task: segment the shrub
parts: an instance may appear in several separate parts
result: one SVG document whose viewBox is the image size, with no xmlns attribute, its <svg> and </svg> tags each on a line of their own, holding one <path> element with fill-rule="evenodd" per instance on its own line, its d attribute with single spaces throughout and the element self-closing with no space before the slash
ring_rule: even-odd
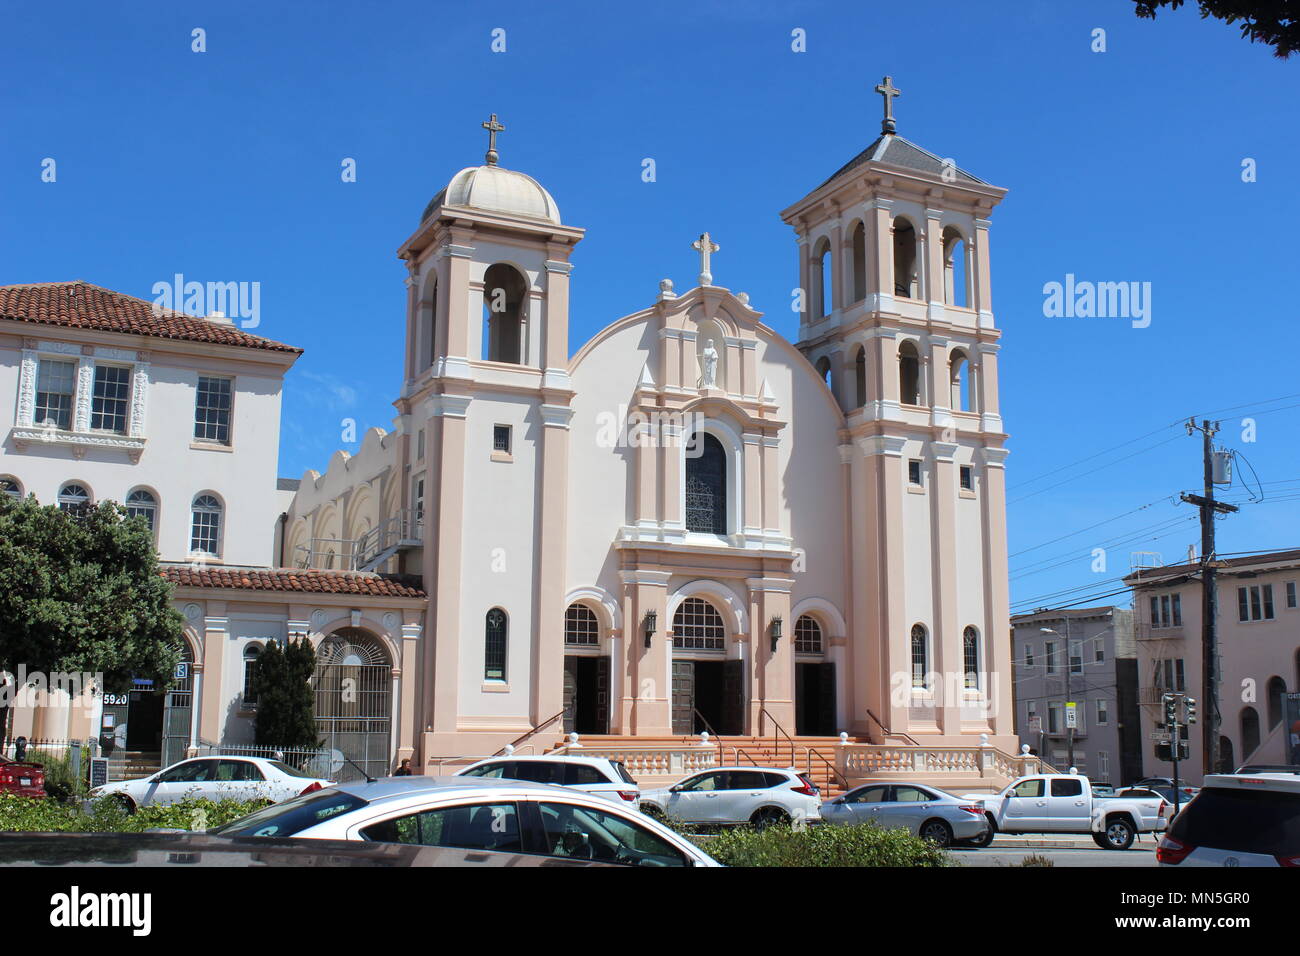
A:
<svg viewBox="0 0 1300 956">
<path fill-rule="evenodd" d="M 929 842 L 913 836 L 905 829 L 884 830 L 873 824 L 850 826 L 836 826 L 821 824 L 797 830 L 787 826 L 772 826 L 760 831 L 750 827 L 741 827 L 725 831 L 708 841 L 691 837 L 702 849 L 724 865 L 742 867 L 938 867 L 951 865 L 951 859 L 945 851 Z"/>
<path fill-rule="evenodd" d="M 88 789 L 86 776 L 89 763 L 83 753 L 80 771 L 74 771 L 70 748 L 66 748 L 61 752 L 29 750 L 25 758 L 29 762 L 43 764 L 45 788 L 48 795 L 57 800 L 66 801 L 74 797 L 84 796 Z"/>
<path fill-rule="evenodd" d="M 1054 861 L 1040 854 L 1031 854 L 1024 857 L 1021 862 L 1009 865 L 1017 867 L 1054 867 Z"/>
<path fill-rule="evenodd" d="M 110 796 L 94 801 L 87 813 L 79 803 L 63 804 L 51 799 L 37 799 L 3 793 L 0 797 L 0 831 L 24 832 L 142 832 L 156 827 L 191 830 L 209 829 L 243 816 L 268 805 L 270 801 L 251 801 L 188 799 L 175 804 L 144 807 L 130 815 Z"/>
</svg>

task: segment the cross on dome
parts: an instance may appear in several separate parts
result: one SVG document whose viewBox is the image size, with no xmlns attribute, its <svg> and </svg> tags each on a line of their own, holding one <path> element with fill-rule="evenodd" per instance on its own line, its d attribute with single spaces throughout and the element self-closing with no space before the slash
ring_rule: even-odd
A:
<svg viewBox="0 0 1300 956">
<path fill-rule="evenodd" d="M 499 157 L 496 148 L 496 134 L 505 130 L 504 126 L 498 122 L 497 114 L 493 113 L 490 117 L 490 120 L 481 124 L 482 128 L 489 131 L 489 146 L 485 158 L 487 165 L 497 165 Z"/>
</svg>

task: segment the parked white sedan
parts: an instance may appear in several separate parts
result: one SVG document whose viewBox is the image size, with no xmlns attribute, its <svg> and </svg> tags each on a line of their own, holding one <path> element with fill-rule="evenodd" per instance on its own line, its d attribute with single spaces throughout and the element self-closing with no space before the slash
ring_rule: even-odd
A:
<svg viewBox="0 0 1300 956">
<path fill-rule="evenodd" d="M 361 841 L 454 848 L 555 858 L 564 861 L 655 867 L 715 866 L 719 865 L 692 842 L 625 805 L 571 788 L 498 778 L 408 776 L 341 784 L 263 809 L 210 831 L 223 836 Z"/>
<path fill-rule="evenodd" d="M 818 789 L 806 776 L 794 770 L 752 766 L 716 768 L 693 775 L 668 788 L 643 791 L 641 795 L 641 811 L 653 817 L 691 823 L 732 825 L 752 824 L 760 828 L 775 824 L 810 823 L 820 820 L 820 797 Z"/>
<path fill-rule="evenodd" d="M 330 786 L 332 781 L 307 774 L 280 761 L 257 757 L 231 756 L 212 756 L 184 760 L 145 778 L 108 784 L 90 791 L 90 800 L 110 796 L 119 801 L 128 812 L 154 804 L 173 804 L 189 798 L 247 801 L 265 799 L 278 802 Z"/>
</svg>

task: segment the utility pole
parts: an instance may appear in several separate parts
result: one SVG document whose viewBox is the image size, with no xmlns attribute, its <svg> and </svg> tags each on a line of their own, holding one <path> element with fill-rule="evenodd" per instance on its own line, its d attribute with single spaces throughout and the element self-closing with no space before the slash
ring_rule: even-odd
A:
<svg viewBox="0 0 1300 956">
<path fill-rule="evenodd" d="M 1219 704 L 1219 658 L 1217 646 L 1217 598 L 1215 544 L 1215 518 L 1217 514 L 1233 513 L 1239 510 L 1236 506 L 1215 501 L 1214 494 L 1212 437 L 1219 429 L 1219 423 L 1203 420 L 1198 427 L 1194 419 L 1189 419 L 1186 426 L 1189 435 L 1195 431 L 1201 431 L 1203 439 L 1203 466 L 1204 496 L 1184 493 L 1180 496 L 1183 501 L 1199 506 L 1201 523 L 1202 627 L 1202 694 L 1205 701 L 1205 717 L 1203 737 L 1203 774 L 1217 772 L 1219 760 L 1219 730 L 1221 719 Z"/>
<path fill-rule="evenodd" d="M 1068 727 L 1067 750 L 1068 754 L 1067 761 L 1068 767 L 1072 768 L 1075 764 L 1075 757 L 1074 748 L 1078 711 L 1077 707 L 1071 708 L 1072 698 L 1071 676 L 1073 667 L 1072 658 L 1072 650 L 1070 642 L 1070 629 L 1068 612 L 1066 610 L 1064 619 L 1066 632 L 1065 637 L 1066 675 L 1066 697 L 1067 709 L 1073 709 L 1074 713 Z"/>
</svg>

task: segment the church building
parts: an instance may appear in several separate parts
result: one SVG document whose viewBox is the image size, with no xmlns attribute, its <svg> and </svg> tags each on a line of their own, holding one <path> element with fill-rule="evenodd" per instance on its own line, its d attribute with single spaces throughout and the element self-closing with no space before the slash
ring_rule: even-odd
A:
<svg viewBox="0 0 1300 956">
<path fill-rule="evenodd" d="M 19 398 L 0 464 L 6 491 L 52 499 L 72 486 L 154 502 L 160 549 L 187 622 L 184 700 L 147 718 L 164 726 L 164 758 L 200 743 L 252 742 L 248 677 L 265 642 L 307 636 L 320 653 L 316 713 L 328 745 L 380 774 L 403 758 L 431 773 L 450 757 L 490 754 L 528 739 L 539 750 L 571 732 L 592 747 L 607 742 L 789 737 L 982 753 L 1017 751 L 1011 696 L 1003 426 L 998 399 L 998 333 L 991 304 L 990 215 L 1005 193 L 897 134 L 888 77 L 881 136 L 779 214 L 794 232 L 797 341 L 775 332 L 746 294 L 720 285 L 726 225 L 691 242 L 700 264 L 696 287 L 681 291 L 665 278 L 584 344 L 569 340 L 569 300 L 584 237 L 540 182 L 500 164 L 494 114 L 484 163 L 462 169 L 429 202 L 396 253 L 406 268 L 405 360 L 394 374 L 394 429 L 369 429 L 355 452 L 337 451 L 324 471 L 277 483 L 272 472 L 237 483 L 228 468 L 273 462 L 281 377 L 299 351 L 201 319 L 171 318 L 189 331 L 152 347 L 177 367 L 149 383 L 148 323 L 70 329 L 87 295 L 114 315 L 148 304 L 93 287 L 50 290 L 55 306 L 12 286 L 0 322 L 0 356 Z M 122 433 L 105 439 L 93 422 L 101 356 L 105 367 L 121 367 Z M 66 376 L 67 422 L 32 418 L 58 373 Z M 175 390 L 175 401 L 145 403 L 143 387 Z M 214 401 L 228 431 L 204 438 Z M 360 682 L 360 697 L 339 694 L 345 673 Z M 163 459 L 197 455 L 183 470 Z"/>
<path fill-rule="evenodd" d="M 499 164 L 494 115 L 485 163 L 460 170 L 430 202 L 397 253 L 407 266 L 406 350 L 394 432 L 371 429 L 357 454 L 337 453 L 324 473 L 306 473 L 289 512 L 289 550 L 304 567 L 349 567 L 421 575 L 428 594 L 416 679 L 404 678 L 418 717 L 411 746 L 421 757 L 492 752 L 536 728 L 653 738 L 691 734 L 831 736 L 972 746 L 981 738 L 1015 751 L 1010 700 L 1003 428 L 998 406 L 998 338 L 990 298 L 989 215 L 1005 193 L 900 137 L 888 109 L 880 138 L 780 214 L 795 232 L 801 319 L 796 343 L 773 331 L 745 294 L 714 283 L 716 244 L 707 232 L 692 244 L 701 261 L 697 287 L 679 292 L 670 282 L 575 349 L 569 338 L 569 296 L 584 230 L 564 221 L 557 202 L 537 180 Z"/>
</svg>

